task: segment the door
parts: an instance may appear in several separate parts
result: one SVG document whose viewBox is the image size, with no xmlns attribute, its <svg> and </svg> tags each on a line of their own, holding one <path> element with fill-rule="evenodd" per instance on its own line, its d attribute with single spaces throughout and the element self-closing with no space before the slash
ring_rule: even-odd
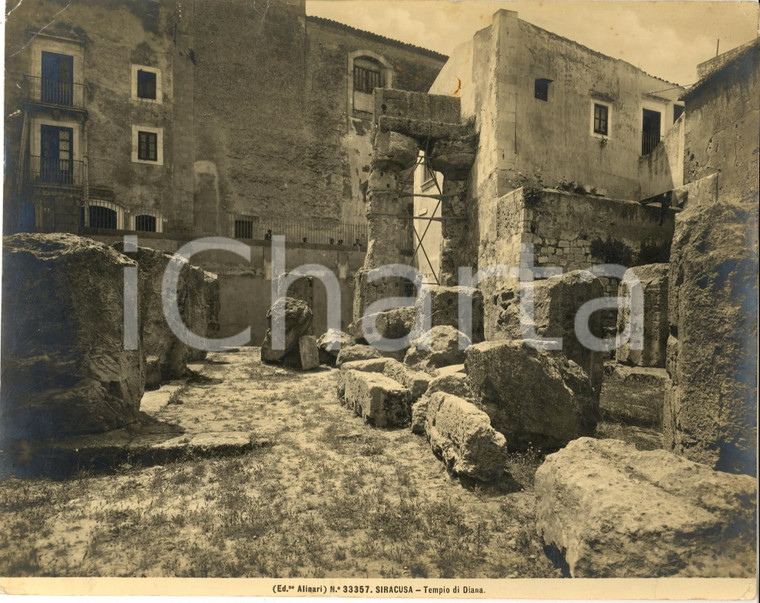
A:
<svg viewBox="0 0 760 603">
<path fill-rule="evenodd" d="M 73 163 L 72 159 L 73 149 L 73 129 L 59 126 L 41 125 L 40 181 L 44 182 L 60 184 L 73 184 Z"/>
<path fill-rule="evenodd" d="M 73 56 L 42 51 L 41 102 L 59 105 L 71 106 L 73 102 Z"/>
<path fill-rule="evenodd" d="M 661 113 L 653 110 L 644 109 L 642 122 L 643 126 L 642 131 L 642 155 L 646 155 L 653 151 L 660 141 L 661 121 Z"/>
</svg>

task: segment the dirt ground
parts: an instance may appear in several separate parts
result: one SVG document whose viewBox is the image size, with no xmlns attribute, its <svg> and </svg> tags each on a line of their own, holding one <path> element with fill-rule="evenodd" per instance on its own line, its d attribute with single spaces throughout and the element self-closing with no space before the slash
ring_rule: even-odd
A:
<svg viewBox="0 0 760 603">
<path fill-rule="evenodd" d="M 325 368 L 306 374 L 260 364 L 257 347 L 210 355 L 201 378 L 172 389 L 170 404 L 154 409 L 156 419 L 180 424 L 191 431 L 249 431 L 254 437 L 271 439 L 272 445 L 234 457 L 212 458 L 147 467 L 123 465 L 114 475 L 80 473 L 64 481 L 10 478 L 0 484 L 0 576 L 393 577 L 561 577 L 561 573 L 545 555 L 534 525 L 533 473 L 543 458 L 536 452 L 509 455 L 508 474 L 498 485 L 469 484 L 448 475 L 423 438 L 406 429 L 380 430 L 368 426 L 339 404 L 335 391 L 336 370 Z"/>
</svg>

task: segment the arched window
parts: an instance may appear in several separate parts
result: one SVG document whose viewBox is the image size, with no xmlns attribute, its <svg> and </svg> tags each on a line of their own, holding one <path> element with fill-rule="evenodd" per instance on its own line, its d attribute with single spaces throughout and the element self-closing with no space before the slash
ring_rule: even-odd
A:
<svg viewBox="0 0 760 603">
<path fill-rule="evenodd" d="M 353 114 L 359 117 L 365 117 L 373 112 L 373 98 L 372 93 L 375 88 L 388 88 L 392 87 L 393 70 L 391 65 L 384 57 L 369 50 L 359 50 L 349 54 L 348 60 L 349 76 L 349 84 L 348 88 L 350 105 Z"/>
<path fill-rule="evenodd" d="M 142 214 L 135 216 L 135 226 L 134 230 L 139 231 L 152 232 L 156 232 L 157 226 L 157 221 L 155 216 Z"/>
<path fill-rule="evenodd" d="M 90 201 L 81 208 L 80 217 L 82 227 L 109 229 L 118 229 L 120 230 L 124 228 L 124 209 L 112 202 L 96 200 L 98 201 Z"/>
</svg>

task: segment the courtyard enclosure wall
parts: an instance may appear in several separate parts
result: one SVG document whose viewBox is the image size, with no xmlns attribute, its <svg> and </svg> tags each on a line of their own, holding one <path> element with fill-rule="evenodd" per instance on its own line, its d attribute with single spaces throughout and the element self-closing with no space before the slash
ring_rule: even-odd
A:
<svg viewBox="0 0 760 603">
<path fill-rule="evenodd" d="M 251 326 L 251 345 L 259 345 L 269 327 L 266 314 L 272 304 L 271 278 L 272 274 L 271 245 L 270 241 L 255 241 L 249 243 L 251 250 L 251 261 L 247 262 L 234 254 L 222 251 L 205 251 L 193 256 L 191 263 L 218 276 L 220 301 L 219 318 L 219 337 L 230 337 Z M 345 329 L 352 319 L 354 287 L 354 274 L 362 265 L 365 252 L 346 249 L 341 250 L 324 246 L 288 243 L 286 247 L 286 267 L 288 271 L 305 264 L 320 264 L 328 268 L 339 280 L 341 292 L 341 328 Z M 313 327 L 315 335 L 320 335 L 327 330 L 327 295 L 324 287 L 315 277 L 310 284 L 304 279 L 300 279 L 289 287 L 289 295 L 306 297 L 312 306 L 314 317 Z M 173 253 L 195 237 L 171 238 L 153 234 L 140 233 L 139 245 Z M 110 245 L 123 241 L 122 237 L 93 231 L 89 236 Z"/>
</svg>

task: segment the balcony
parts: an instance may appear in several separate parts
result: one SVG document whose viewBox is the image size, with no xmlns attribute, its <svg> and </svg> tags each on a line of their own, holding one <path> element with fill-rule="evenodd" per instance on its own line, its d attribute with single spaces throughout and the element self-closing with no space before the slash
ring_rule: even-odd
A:
<svg viewBox="0 0 760 603">
<path fill-rule="evenodd" d="M 24 75 L 28 102 L 40 106 L 79 112 L 85 112 L 84 91 L 84 84 L 57 79 L 45 79 L 36 76 Z"/>
<path fill-rule="evenodd" d="M 76 160 L 53 159 L 45 157 L 33 156 L 29 156 L 29 184 L 47 187 L 59 187 L 66 188 L 79 187 L 83 186 L 84 180 L 84 162 Z"/>
</svg>

